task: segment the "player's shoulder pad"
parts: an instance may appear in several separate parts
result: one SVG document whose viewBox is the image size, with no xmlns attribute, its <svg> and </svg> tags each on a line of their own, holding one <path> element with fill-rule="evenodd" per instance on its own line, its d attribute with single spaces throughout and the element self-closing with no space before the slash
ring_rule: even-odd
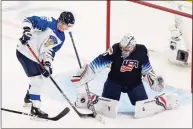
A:
<svg viewBox="0 0 193 129">
<path fill-rule="evenodd" d="M 32 23 L 33 28 L 36 28 L 43 31 L 44 30 L 45 30 L 51 25 L 49 24 L 53 22 L 51 21 L 53 21 L 51 17 L 41 16 L 34 16 L 26 18 Z"/>
<path fill-rule="evenodd" d="M 42 21 L 43 22 L 52 22 L 53 21 L 52 17 L 41 16 L 40 18 Z"/>
<path fill-rule="evenodd" d="M 142 44 L 137 44 L 141 50 L 142 51 L 146 52 L 147 54 L 147 50 L 148 51 L 146 46 Z"/>
<path fill-rule="evenodd" d="M 52 22 L 52 18 L 50 17 L 45 16 L 41 16 L 40 19 L 43 20 L 47 21 L 48 22 Z"/>
</svg>

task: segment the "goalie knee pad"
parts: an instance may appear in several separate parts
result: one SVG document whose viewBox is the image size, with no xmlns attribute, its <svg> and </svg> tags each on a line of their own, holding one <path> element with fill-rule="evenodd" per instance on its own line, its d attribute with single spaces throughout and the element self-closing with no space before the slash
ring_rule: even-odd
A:
<svg viewBox="0 0 193 129">
<path fill-rule="evenodd" d="M 179 102 L 179 98 L 178 95 L 174 94 L 167 94 L 163 93 L 163 94 L 152 99 L 142 100 L 144 101 L 139 101 L 136 103 L 135 112 L 135 116 L 133 117 L 137 118 L 141 118 L 151 116 L 164 111 L 165 110 L 169 110 L 177 108 L 180 104 Z"/>
<path fill-rule="evenodd" d="M 116 118 L 118 111 L 118 101 L 116 100 L 114 100 L 102 97 L 95 95 L 96 96 L 92 98 L 94 98 L 93 101 L 94 107 L 95 105 L 96 112 L 108 117 L 115 118 Z M 88 107 L 90 110 L 90 103 L 88 103 Z"/>
</svg>

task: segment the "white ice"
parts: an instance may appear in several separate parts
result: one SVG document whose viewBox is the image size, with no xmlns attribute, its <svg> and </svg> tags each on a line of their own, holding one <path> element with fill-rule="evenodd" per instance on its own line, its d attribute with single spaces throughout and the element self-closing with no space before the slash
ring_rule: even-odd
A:
<svg viewBox="0 0 193 129">
<path fill-rule="evenodd" d="M 85 1 L 75 2 L 66 1 L 42 2 L 38 1 L 32 2 L 21 2 L 3 1 L 2 4 L 3 11 L 2 15 L 2 107 L 27 112 L 30 110 L 22 107 L 25 94 L 28 87 L 28 80 L 19 62 L 17 61 L 15 48 L 22 31 L 21 26 L 22 19 L 27 15 L 41 15 L 58 17 L 61 11 L 66 10 L 72 11 L 76 17 L 76 24 L 72 30 L 75 41 L 82 63 L 90 61 L 100 53 L 105 52 L 106 22 L 106 2 L 102 1 L 98 2 L 94 1 Z M 167 27 L 173 23 L 173 15 L 165 12 L 159 11 L 128 2 L 119 2 L 112 2 L 111 23 L 111 44 L 118 42 L 123 35 L 128 32 L 132 32 L 139 43 L 147 45 L 148 48 L 159 52 L 150 54 L 150 58 L 154 69 L 158 73 L 164 76 L 166 83 L 171 86 L 181 89 L 186 90 L 188 95 L 191 89 L 191 72 L 190 68 L 184 68 L 170 64 L 164 54 L 168 44 L 167 45 L 170 34 Z M 67 106 L 71 108 L 71 111 L 67 115 L 57 122 L 48 121 L 44 122 L 30 120 L 29 117 L 6 112 L 2 112 L 2 128 L 13 128 L 66 128 L 70 127 L 75 128 L 84 128 L 88 127 L 93 128 L 107 127 L 122 128 L 135 128 L 139 127 L 146 128 L 163 128 L 165 127 L 180 128 L 192 127 L 192 102 L 180 106 L 178 109 L 164 112 L 151 117 L 140 119 L 133 119 L 131 115 L 121 114 L 115 119 L 104 117 L 106 124 L 102 124 L 94 119 L 81 119 L 73 110 L 49 79 L 42 89 L 42 110 L 48 112 L 52 117 L 61 111 Z M 68 80 L 75 70 L 79 68 L 70 38 L 66 31 L 66 41 L 63 47 L 57 54 L 54 63 L 54 72 L 53 76 L 56 80 L 65 93 L 69 87 L 67 85 Z M 101 79 L 100 74 L 99 76 L 92 85 L 91 89 L 98 86 L 102 87 L 102 83 L 105 79 L 104 74 Z M 69 96 L 75 93 L 66 93 Z M 24 4 L 23 8 L 20 4 Z M 73 100 L 74 98 L 68 97 Z"/>
</svg>

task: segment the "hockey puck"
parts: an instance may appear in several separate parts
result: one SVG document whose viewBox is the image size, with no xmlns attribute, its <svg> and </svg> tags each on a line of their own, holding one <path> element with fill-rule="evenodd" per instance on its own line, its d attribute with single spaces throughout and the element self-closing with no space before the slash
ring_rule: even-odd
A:
<svg viewBox="0 0 193 129">
<path fill-rule="evenodd" d="M 85 101 L 85 98 L 83 98 L 79 101 L 81 101 L 81 103 L 85 103 L 86 99 Z"/>
</svg>

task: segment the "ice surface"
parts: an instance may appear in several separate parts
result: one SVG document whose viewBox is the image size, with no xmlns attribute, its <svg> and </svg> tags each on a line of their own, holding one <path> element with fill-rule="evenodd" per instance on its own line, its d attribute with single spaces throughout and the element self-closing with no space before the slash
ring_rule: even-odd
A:
<svg viewBox="0 0 193 129">
<path fill-rule="evenodd" d="M 19 2 L 15 8 L 15 1 L 13 4 L 2 2 L 4 10 L 2 18 L 2 98 L 2 107 L 5 108 L 29 112 L 30 109 L 24 108 L 22 107 L 25 94 L 28 87 L 28 80 L 21 66 L 17 60 L 15 52 L 16 45 L 21 34 L 21 19 L 27 14 L 33 15 L 32 14 L 58 17 L 61 10 L 67 9 L 72 11 L 76 14 L 77 18 L 76 24 L 72 30 L 76 44 L 82 63 L 92 60 L 97 55 L 105 50 L 105 24 L 106 26 L 105 18 L 106 14 L 105 11 L 106 4 L 104 1 L 98 2 L 76 2 L 76 6 L 74 2 L 46 2 L 42 3 L 38 1 L 32 3 L 24 2 L 24 8 L 18 8 Z M 153 66 L 156 72 L 163 75 L 168 85 L 172 86 L 165 89 L 166 92 L 170 92 L 177 93 L 180 97 L 181 106 L 177 110 L 167 111 L 151 117 L 140 119 L 133 119 L 132 115 L 134 108 L 129 101 L 126 94 L 122 94 L 119 109 L 119 114 L 116 119 L 112 119 L 105 117 L 106 122 L 105 126 L 94 119 L 82 119 L 72 110 L 67 115 L 60 120 L 56 122 L 49 121 L 45 122 L 35 121 L 30 120 L 29 117 L 6 112 L 2 112 L 2 127 L 15 128 L 64 128 L 71 127 L 75 128 L 82 127 L 93 127 L 97 128 L 102 127 L 110 127 L 119 128 L 124 127 L 129 128 L 144 127 L 142 128 L 150 127 L 154 128 L 159 127 L 177 127 L 192 127 L 192 95 L 190 91 L 191 86 L 190 82 L 191 78 L 190 68 L 182 68 L 178 66 L 171 65 L 164 56 L 154 53 L 150 57 Z M 57 53 L 54 64 L 54 72 L 53 77 L 64 92 L 73 102 L 76 99 L 75 88 L 70 82 L 70 78 L 79 67 L 73 49 L 69 36 L 66 35 L 67 38 L 65 43 L 61 50 Z M 149 37 L 143 34 L 152 29 L 144 30 L 140 28 L 153 23 L 147 23 L 156 19 L 152 19 L 146 20 L 145 22 L 139 21 L 139 26 L 131 28 L 130 26 L 125 27 L 121 25 L 128 25 L 124 22 L 120 22 L 119 24 L 115 24 L 115 20 L 111 23 L 116 26 L 111 38 L 113 42 L 118 41 L 122 34 L 132 29 L 139 39 L 139 42 L 147 44 L 153 42 L 152 48 L 158 45 L 158 50 L 167 45 L 167 36 L 170 34 L 167 31 L 167 27 L 163 29 L 165 25 L 172 22 L 170 17 L 168 22 L 164 20 L 159 24 L 157 26 L 161 25 L 159 30 L 155 36 Z M 70 106 L 49 79 L 42 88 L 42 109 L 46 112 L 53 116 L 63 110 L 66 106 L 70 107 Z M 108 68 L 96 76 L 95 80 L 89 84 L 91 91 L 101 95 L 104 82 L 107 76 L 109 70 Z M 152 91 L 151 91 L 146 84 L 145 87 L 150 98 L 158 94 Z M 136 11 L 136 8 L 140 9 L 138 5 L 133 4 L 128 6 Z M 161 17 L 169 17 L 168 13 L 166 16 L 158 11 Z M 130 20 L 131 15 L 122 13 Z M 155 30 L 153 29 L 149 34 L 154 34 Z M 142 11 L 147 10 L 144 7 Z M 132 26 L 135 26 L 132 21 Z M 153 28 L 156 26 L 154 23 Z M 157 23 L 160 20 L 156 20 Z M 157 40 L 158 38 L 163 40 Z"/>
</svg>

